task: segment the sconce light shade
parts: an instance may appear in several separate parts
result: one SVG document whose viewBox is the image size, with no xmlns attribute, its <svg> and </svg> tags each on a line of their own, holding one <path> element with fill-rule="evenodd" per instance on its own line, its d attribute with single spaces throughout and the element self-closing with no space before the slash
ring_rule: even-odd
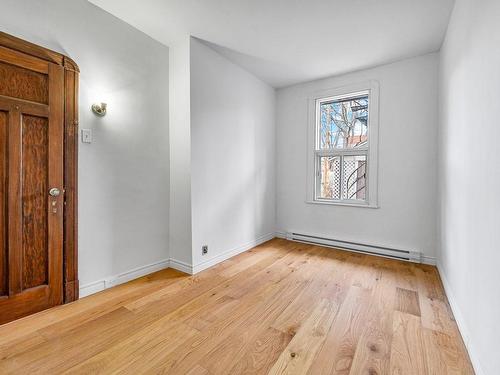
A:
<svg viewBox="0 0 500 375">
<path fill-rule="evenodd" d="M 105 103 L 101 103 L 99 104 L 93 104 L 91 108 L 95 115 L 102 117 L 106 115 L 107 109 L 107 104 Z"/>
</svg>

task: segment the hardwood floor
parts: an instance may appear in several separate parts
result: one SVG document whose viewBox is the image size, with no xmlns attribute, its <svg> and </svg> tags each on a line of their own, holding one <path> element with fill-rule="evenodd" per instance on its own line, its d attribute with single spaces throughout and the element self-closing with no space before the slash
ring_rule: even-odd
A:
<svg viewBox="0 0 500 375">
<path fill-rule="evenodd" d="M 435 268 L 281 240 L 275 239 L 191 277 L 169 269 L 0 327 L 0 374 L 112 374 L 117 373 L 140 374 L 282 374 L 437 374 L 474 374 Z"/>
</svg>

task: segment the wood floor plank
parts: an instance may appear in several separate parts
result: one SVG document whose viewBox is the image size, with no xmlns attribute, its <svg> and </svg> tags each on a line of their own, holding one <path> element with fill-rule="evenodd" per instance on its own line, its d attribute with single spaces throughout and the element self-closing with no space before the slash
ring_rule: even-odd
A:
<svg viewBox="0 0 500 375">
<path fill-rule="evenodd" d="M 144 328 L 137 331 L 127 338 L 119 343 L 107 349 L 69 369 L 64 373 L 71 374 L 124 373 L 132 374 L 137 373 L 133 364 L 139 361 L 146 361 L 150 358 L 154 358 L 160 353 L 163 355 L 172 351 L 185 341 L 194 336 L 198 331 L 184 324 L 172 321 L 168 319 L 160 319 L 160 320 Z"/>
<path fill-rule="evenodd" d="M 390 364 L 391 347 L 393 334 L 393 307 L 396 297 L 395 274 L 385 267 L 378 267 L 381 272 L 372 293 L 367 315 L 368 323 L 358 342 L 350 371 L 351 374 L 365 374 L 374 375 L 389 374 Z"/>
<path fill-rule="evenodd" d="M 193 276 L 173 270 L 165 270 L 90 296 L 70 304 L 51 309 L 0 327 L 0 374 L 172 374 L 209 375 L 285 373 L 376 375 L 390 374 L 473 375 L 473 370 L 435 267 L 392 260 L 279 239 L 274 239 Z"/>
<path fill-rule="evenodd" d="M 428 374 L 428 368 L 425 357 L 425 351 L 423 345 L 423 336 L 420 318 L 414 315 L 396 311 L 394 312 L 393 337 L 391 351 L 391 374 L 398 375 L 415 375 Z"/>
<path fill-rule="evenodd" d="M 437 335 L 442 334 L 436 331 L 430 330 L 424 328 L 422 331 L 422 345 L 424 352 L 425 356 L 426 366 L 429 375 L 450 374 L 460 374 L 460 372 L 447 370 L 447 362 L 443 360 L 442 356 L 447 359 L 448 355 L 443 355 L 440 351 L 439 345 L 438 343 L 439 339 Z M 455 368 L 455 364 L 459 366 L 460 361 L 456 361 L 453 365 Z M 457 360 L 456 356 L 454 359 Z"/>
<path fill-rule="evenodd" d="M 298 331 L 301 325 L 307 318 L 315 307 L 315 302 L 320 298 L 328 298 L 340 305 L 348 292 L 353 274 L 352 269 L 357 263 L 354 261 L 347 261 L 343 258 L 340 262 L 333 258 L 331 263 L 326 262 L 321 258 L 314 263 L 311 270 L 314 274 L 313 282 L 305 289 L 300 294 L 296 300 L 288 306 L 272 325 L 274 328 L 293 335 Z M 309 263 L 314 261 L 310 258 Z"/>
<path fill-rule="evenodd" d="M 459 339 L 458 328 L 450 308 L 438 274 L 436 270 L 428 267 L 421 266 L 416 268 L 416 272 L 418 276 L 418 287 L 421 318 L 423 327 L 433 330 L 441 332 Z"/>
<path fill-rule="evenodd" d="M 209 372 L 201 366 L 199 365 L 197 365 L 192 369 L 185 375 L 209 375 Z"/>
<path fill-rule="evenodd" d="M 462 343 L 447 335 L 441 332 L 427 329 L 424 328 L 422 332 L 423 345 L 428 372 L 431 375 L 447 374 L 466 375 L 474 375 L 474 371 L 471 365 L 468 355 Z"/>
<path fill-rule="evenodd" d="M 367 308 L 370 298 L 371 290 L 352 285 L 345 300 L 342 304 L 336 318 L 329 331 L 321 349 L 316 356 L 313 363 L 307 373 L 310 374 L 348 374 L 350 370 L 355 353 L 358 341 L 367 324 Z"/>
<path fill-rule="evenodd" d="M 291 335 L 270 327 L 249 344 L 249 348 L 236 358 L 235 363 L 232 368 L 229 369 L 228 373 L 233 374 L 249 375 L 252 374 L 267 374 L 270 369 L 277 360 L 283 351 L 292 339 Z"/>
<path fill-rule="evenodd" d="M 319 302 L 317 306 L 301 327 L 290 343 L 281 354 L 268 374 L 304 374 L 311 365 L 316 354 L 320 349 L 323 344 L 329 330 L 340 307 L 328 299 L 324 299 Z"/>
<path fill-rule="evenodd" d="M 397 287 L 396 290 L 396 304 L 395 306 L 396 310 L 407 313 L 412 314 L 416 316 L 420 316 L 419 297 L 417 292 L 410 290 Z"/>
<path fill-rule="evenodd" d="M 47 341 L 38 332 L 34 332 L 23 336 L 15 340 L 10 340 L 9 342 L 0 344 L 0 361 L 3 361 L 21 353 L 29 351 L 43 343 Z"/>
<path fill-rule="evenodd" d="M 373 289 L 376 285 L 381 272 L 380 265 L 381 259 L 371 256 L 368 257 L 362 256 L 359 263 L 353 270 L 354 275 L 352 285 L 362 288 L 367 289 Z"/>
<path fill-rule="evenodd" d="M 391 269 L 398 274 L 394 281 L 397 287 L 408 290 L 418 291 L 418 279 L 416 275 L 417 269 L 419 265 L 412 263 L 406 262 L 408 263 L 393 261 L 391 259 Z"/>
</svg>

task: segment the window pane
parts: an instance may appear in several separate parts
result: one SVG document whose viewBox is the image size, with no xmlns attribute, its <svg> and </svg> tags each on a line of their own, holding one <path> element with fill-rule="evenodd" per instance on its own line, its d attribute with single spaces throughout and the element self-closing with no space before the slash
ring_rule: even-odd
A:
<svg viewBox="0 0 500 375">
<path fill-rule="evenodd" d="M 320 138 L 319 144 L 321 149 L 349 149 L 359 147 L 363 147 L 367 145 L 368 124 L 368 110 L 369 100 L 368 95 L 358 97 L 342 99 L 321 103 L 320 108 L 319 134 Z"/>
<path fill-rule="evenodd" d="M 366 200 L 366 155 L 360 155 L 358 156 L 343 156 L 343 178 L 342 187 L 343 199 Z"/>
<path fill-rule="evenodd" d="M 332 199 L 339 200 L 341 191 L 340 184 L 341 180 L 340 173 L 340 157 L 334 156 L 336 157 L 320 157 L 320 161 L 319 165 L 320 169 L 320 198 L 327 199 Z"/>
</svg>

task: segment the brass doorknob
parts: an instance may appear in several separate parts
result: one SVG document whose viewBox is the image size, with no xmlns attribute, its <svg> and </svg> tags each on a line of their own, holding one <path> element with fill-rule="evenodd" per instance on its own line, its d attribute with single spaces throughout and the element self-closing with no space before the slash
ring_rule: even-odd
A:
<svg viewBox="0 0 500 375">
<path fill-rule="evenodd" d="M 49 190 L 49 194 L 54 197 L 56 197 L 60 195 L 60 190 L 57 188 L 52 188 Z"/>
</svg>

